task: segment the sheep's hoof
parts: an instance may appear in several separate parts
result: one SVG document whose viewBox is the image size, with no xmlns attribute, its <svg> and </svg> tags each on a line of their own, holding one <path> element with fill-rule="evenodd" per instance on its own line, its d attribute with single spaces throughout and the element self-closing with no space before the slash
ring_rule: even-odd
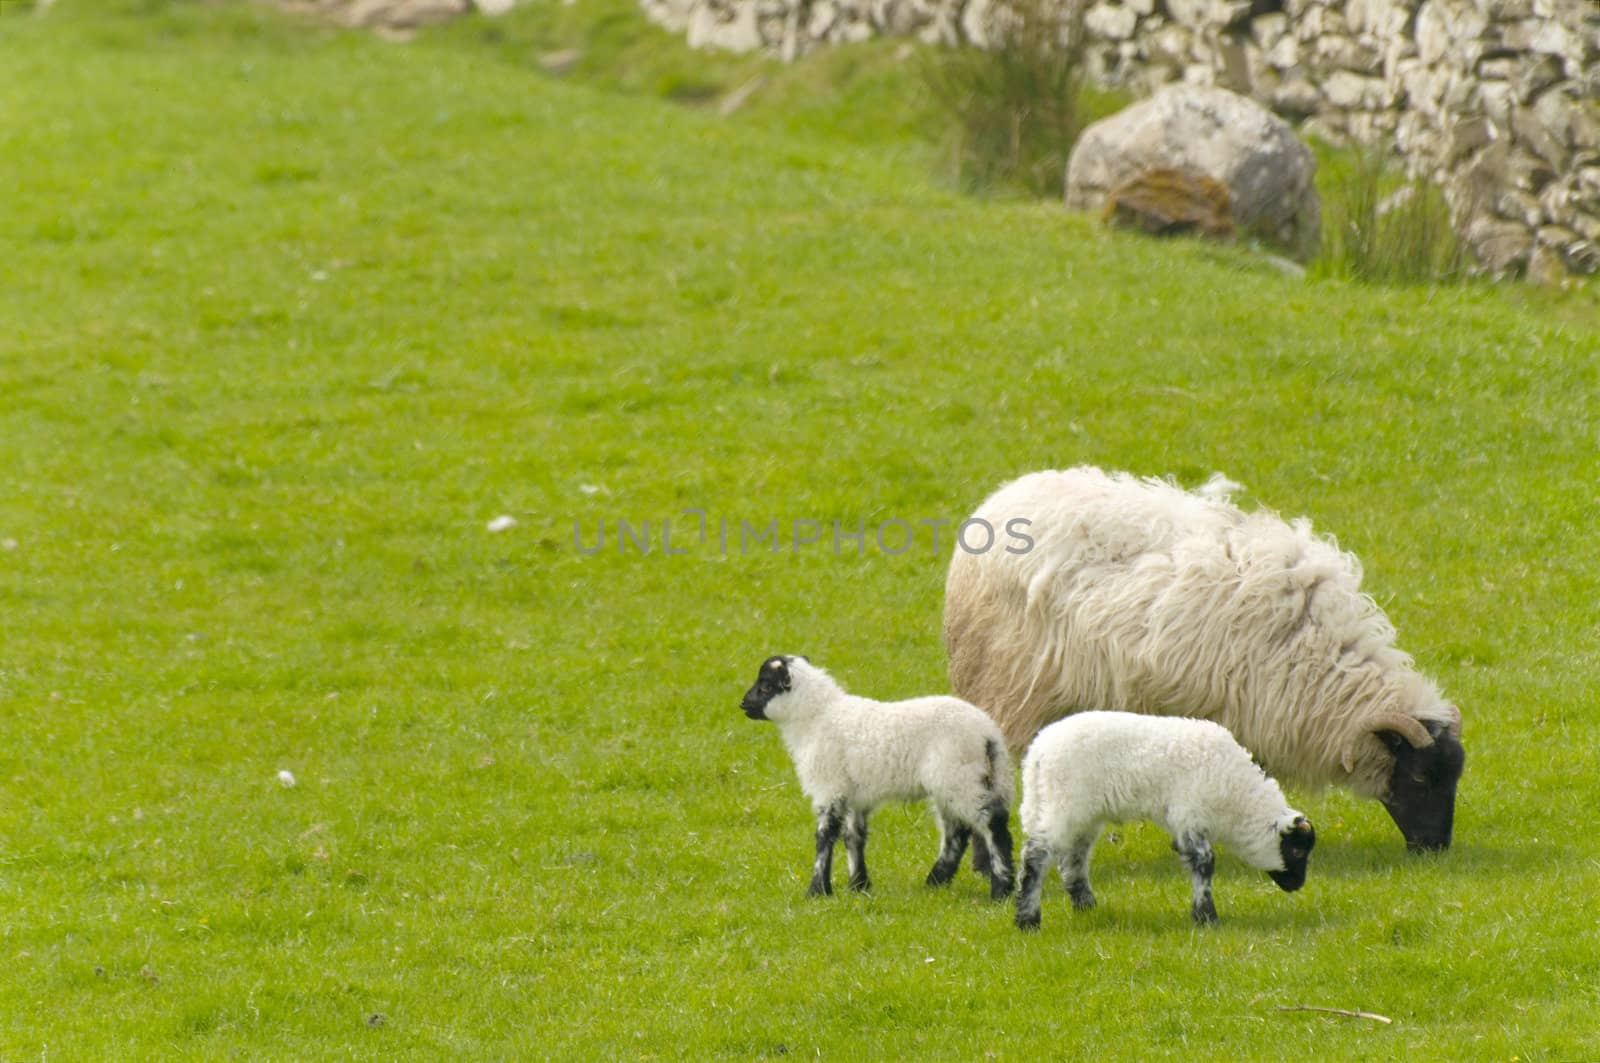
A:
<svg viewBox="0 0 1600 1063">
<path fill-rule="evenodd" d="M 926 877 L 926 885 L 933 887 L 941 887 L 947 885 L 954 876 L 954 870 L 935 866 Z"/>
<path fill-rule="evenodd" d="M 1010 897 L 1014 889 L 1014 883 L 1011 879 L 993 878 L 991 882 L 991 890 L 990 897 L 991 901 L 1003 901 Z"/>
<path fill-rule="evenodd" d="M 1209 901 L 1202 905 L 1196 905 L 1192 908 L 1191 915 L 1195 924 L 1202 926 L 1212 926 L 1218 923 L 1218 914 L 1213 903 Z"/>
<path fill-rule="evenodd" d="M 871 891 L 871 884 L 869 879 L 865 877 L 851 879 L 849 883 L 849 887 L 852 891 L 864 893 Z"/>
<path fill-rule="evenodd" d="M 1071 901 L 1075 910 L 1082 911 L 1092 909 L 1097 903 L 1094 894 L 1087 888 L 1076 888 L 1069 891 Z"/>
<path fill-rule="evenodd" d="M 1019 912 L 1015 918 L 1015 925 L 1022 932 L 1035 932 L 1039 930 L 1041 918 L 1039 913 L 1026 914 Z"/>
<path fill-rule="evenodd" d="M 832 896 L 833 892 L 831 883 L 813 880 L 808 887 L 807 894 L 810 897 Z"/>
</svg>

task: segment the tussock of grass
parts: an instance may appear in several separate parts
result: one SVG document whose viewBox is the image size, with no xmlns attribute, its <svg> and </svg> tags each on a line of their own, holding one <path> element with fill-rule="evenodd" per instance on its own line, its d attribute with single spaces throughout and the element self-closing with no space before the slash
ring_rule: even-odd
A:
<svg viewBox="0 0 1600 1063">
<path fill-rule="evenodd" d="M 0 458 L 0 901 L 0 1057 L 496 1058 L 1007 1057 L 1282 1057 L 1307 1048 L 1338 1058 L 1582 1058 L 1593 1055 L 1600 850 L 1578 821 L 1596 801 L 1595 498 L 1597 296 L 1478 287 L 1411 289 L 1293 281 L 1257 269 L 1242 251 L 1119 237 L 1051 205 L 973 201 L 939 185 L 896 111 L 855 111 L 850 92 L 890 93 L 894 52 L 862 50 L 856 89 L 804 106 L 782 84 L 731 117 L 511 61 L 480 32 L 533 40 L 554 12 L 588 33 L 653 33 L 548 4 L 395 45 L 243 6 L 59 3 L 47 18 L 0 18 Z M 1340 794 L 1300 795 L 1321 836 L 1306 890 L 1287 897 L 1225 858 L 1218 863 L 1223 926 L 1199 934 L 1183 913 L 1187 884 L 1158 831 L 1133 826 L 1096 855 L 1102 907 L 1080 919 L 1048 892 L 1041 935 L 1019 936 L 975 876 L 926 891 L 935 828 L 919 810 L 887 810 L 874 821 L 874 896 L 806 901 L 810 818 L 776 734 L 736 710 L 751 667 L 775 649 L 810 653 L 862 692 L 893 698 L 945 687 L 938 635 L 944 549 L 885 553 L 869 532 L 886 520 L 959 519 L 999 482 L 1024 470 L 1086 461 L 1196 481 L 1222 468 L 1264 502 L 1338 532 L 1421 663 L 1464 708 L 1469 757 L 1452 853 L 1409 860 L 1379 806 Z M 721 551 L 718 521 L 863 523 L 863 545 Z M 572 529 L 649 520 L 655 550 L 580 554 Z M 1363 1007 L 1395 1018 L 1384 1029 L 1273 1009 L 1281 1002 Z M 675 538 L 703 508 L 712 533 Z M 682 555 L 659 547 L 666 519 Z"/>
<path fill-rule="evenodd" d="M 995 39 L 989 49 L 951 48 L 928 52 L 922 65 L 924 82 L 953 127 L 952 150 L 957 178 L 965 188 L 983 191 L 999 185 L 1015 185 L 1034 195 L 1059 195 L 1069 152 L 1084 122 L 1079 103 L 1084 84 L 1084 52 L 1083 5 L 1062 6 L 1040 0 L 1008 0 L 992 10 Z"/>
<path fill-rule="evenodd" d="M 1318 274 L 1372 283 L 1423 284 L 1462 279 L 1471 263 L 1470 251 L 1454 231 L 1449 209 L 1438 189 L 1420 180 L 1407 179 L 1388 146 L 1357 147 L 1338 154 L 1325 151 L 1321 186 L 1323 225 L 1322 252 L 1315 267 Z"/>
<path fill-rule="evenodd" d="M 1014 191 L 1042 199 L 1062 195 L 1066 166 L 1073 146 L 1082 128 L 1126 104 L 1126 96 L 1086 85 L 1083 18 L 1086 6 L 1080 3 L 1058 4 L 1045 0 L 1009 0 L 990 9 L 993 40 L 988 48 L 927 48 L 919 56 L 920 79 L 932 103 L 935 135 L 946 144 L 955 181 L 962 189 L 983 193 Z"/>
</svg>

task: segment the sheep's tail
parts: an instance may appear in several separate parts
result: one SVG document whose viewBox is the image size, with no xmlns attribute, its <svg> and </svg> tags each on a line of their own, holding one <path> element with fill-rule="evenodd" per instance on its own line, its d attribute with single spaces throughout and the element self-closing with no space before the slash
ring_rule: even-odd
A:
<svg viewBox="0 0 1600 1063">
<path fill-rule="evenodd" d="M 1018 810 L 1019 828 L 1027 829 L 1026 824 L 1031 821 L 1032 806 L 1036 805 L 1042 798 L 1039 779 L 1038 758 L 1030 755 L 1024 755 L 1021 772 L 1022 776 L 1023 795 L 1021 805 Z"/>
<path fill-rule="evenodd" d="M 1014 783 L 1011 763 L 1003 742 L 989 737 L 985 742 L 985 752 L 988 759 L 990 769 L 991 791 L 1010 809 L 1014 803 Z"/>
</svg>

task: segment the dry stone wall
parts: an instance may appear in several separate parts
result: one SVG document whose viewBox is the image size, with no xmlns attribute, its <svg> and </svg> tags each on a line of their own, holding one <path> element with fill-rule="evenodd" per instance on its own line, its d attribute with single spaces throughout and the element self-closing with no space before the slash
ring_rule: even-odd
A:
<svg viewBox="0 0 1600 1063">
<path fill-rule="evenodd" d="M 1543 280 L 1600 270 L 1600 3 L 1595 0 L 1097 0 L 1083 9 L 1090 73 L 1099 82 L 1147 92 L 1173 81 L 1222 86 L 1249 96 L 1331 140 L 1394 144 L 1412 172 L 1442 187 L 1461 230 L 1487 270 L 1496 273 L 1527 272 Z M 882 35 L 909 35 L 956 45 L 988 46 L 1001 0 L 640 0 L 648 14 L 699 46 L 766 50 L 790 59 L 818 46 Z"/>
</svg>

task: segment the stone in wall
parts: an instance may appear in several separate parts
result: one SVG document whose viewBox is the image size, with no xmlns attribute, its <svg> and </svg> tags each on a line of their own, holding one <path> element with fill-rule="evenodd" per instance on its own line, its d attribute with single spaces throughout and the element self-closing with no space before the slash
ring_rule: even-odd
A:
<svg viewBox="0 0 1600 1063">
<path fill-rule="evenodd" d="M 1164 84 L 1218 85 L 1249 96 L 1286 117 L 1305 121 L 1307 130 L 1336 141 L 1393 144 L 1412 175 L 1441 187 L 1460 231 L 1488 271 L 1502 275 L 1532 270 L 1542 278 L 1600 269 L 1600 2 L 1593 0 L 1082 0 L 1078 7 L 1087 42 L 1086 70 L 1096 81 L 1148 95 Z M 763 49 L 790 59 L 816 47 L 882 34 L 909 34 L 950 44 L 991 47 L 1003 40 L 1008 0 L 641 0 L 647 14 L 703 46 Z M 464 4 L 467 0 L 406 0 L 423 4 Z M 1068 7 L 1079 0 L 1042 0 Z"/>
</svg>

